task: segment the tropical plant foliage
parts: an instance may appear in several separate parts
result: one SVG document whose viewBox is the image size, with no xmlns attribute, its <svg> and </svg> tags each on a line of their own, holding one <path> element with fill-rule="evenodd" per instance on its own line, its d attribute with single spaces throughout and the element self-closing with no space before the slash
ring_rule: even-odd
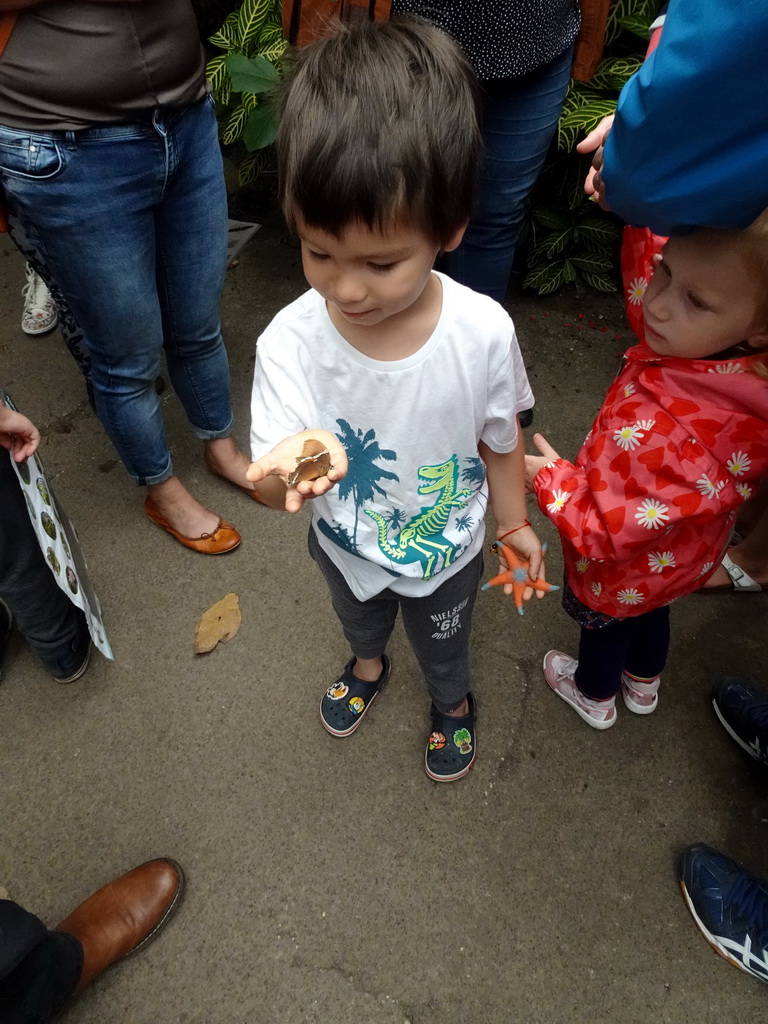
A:
<svg viewBox="0 0 768 1024">
<path fill-rule="evenodd" d="M 223 52 L 208 61 L 207 72 L 217 104 L 221 140 L 225 148 L 241 142 L 247 152 L 239 163 L 238 178 L 241 185 L 249 184 L 268 164 L 267 149 L 274 140 L 276 131 L 276 111 L 272 94 L 282 75 L 282 62 L 288 45 L 282 31 L 281 0 L 243 0 L 240 6 L 227 16 L 221 27 L 208 41 Z"/>
<path fill-rule="evenodd" d="M 643 62 L 649 27 L 659 9 L 659 0 L 614 0 L 609 12 L 604 55 L 590 83 L 572 81 L 562 109 L 555 144 L 532 195 L 527 224 L 522 240 L 527 268 L 522 285 L 543 294 L 553 293 L 569 283 L 607 292 L 617 290 L 616 257 L 621 228 L 615 218 L 605 214 L 586 197 L 582 186 L 592 158 L 575 153 L 575 143 L 615 110 L 619 92 Z"/>
</svg>

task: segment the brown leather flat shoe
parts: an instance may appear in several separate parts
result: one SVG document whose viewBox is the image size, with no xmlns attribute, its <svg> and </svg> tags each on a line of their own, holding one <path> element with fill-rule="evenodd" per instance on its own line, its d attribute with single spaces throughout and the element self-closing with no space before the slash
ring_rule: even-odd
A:
<svg viewBox="0 0 768 1024">
<path fill-rule="evenodd" d="M 206 449 L 203 454 L 204 463 L 209 473 L 221 479 L 235 487 L 240 491 L 266 507 L 268 507 L 261 497 L 258 494 L 255 489 L 251 488 L 242 487 L 234 482 L 223 476 L 214 469 L 209 461 L 208 454 Z"/>
<path fill-rule="evenodd" d="M 203 533 L 199 538 L 190 538 L 180 533 L 166 520 L 149 495 L 144 502 L 145 512 L 152 521 L 166 531 L 187 548 L 206 554 L 216 555 L 230 552 L 239 546 L 241 542 L 241 536 L 232 525 L 220 519 L 216 529 L 212 534 Z"/>
<path fill-rule="evenodd" d="M 142 949 L 159 933 L 179 904 L 184 888 L 184 873 L 174 860 L 159 858 L 145 863 L 101 888 L 73 911 L 55 930 L 73 934 L 81 942 L 84 957 L 82 972 L 72 994 L 78 993 L 110 966 Z"/>
</svg>

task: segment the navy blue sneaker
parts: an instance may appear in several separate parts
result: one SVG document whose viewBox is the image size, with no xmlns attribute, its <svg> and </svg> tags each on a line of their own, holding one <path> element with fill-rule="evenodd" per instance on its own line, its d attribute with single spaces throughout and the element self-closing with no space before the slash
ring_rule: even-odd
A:
<svg viewBox="0 0 768 1024">
<path fill-rule="evenodd" d="M 45 662 L 54 680 L 60 683 L 65 684 L 73 682 L 82 676 L 88 667 L 92 646 L 89 630 L 84 613 L 79 608 L 75 610 L 79 619 L 74 637 L 68 644 L 53 655 L 49 655 L 45 658 Z"/>
<path fill-rule="evenodd" d="M 345 666 L 343 673 L 326 691 L 321 699 L 320 710 L 321 722 L 328 732 L 337 737 L 345 737 L 350 735 L 358 728 L 377 695 L 389 680 L 391 669 L 391 662 L 387 654 L 382 654 L 382 671 L 376 682 L 367 682 L 356 677 L 352 671 L 357 659 L 354 655 Z"/>
<path fill-rule="evenodd" d="M 756 760 L 768 763 L 768 693 L 754 687 L 742 679 L 735 677 L 726 677 L 716 682 L 712 692 L 712 701 L 715 712 L 724 728 L 739 745 Z"/>
<path fill-rule="evenodd" d="M 449 782 L 458 780 L 467 774 L 475 762 L 477 745 L 476 734 L 476 705 L 473 695 L 470 691 L 467 695 L 468 713 L 461 717 L 450 716 L 439 711 L 433 704 L 431 708 L 431 730 L 425 752 L 424 764 L 425 770 L 430 779 L 437 782 Z"/>
<path fill-rule="evenodd" d="M 685 849 L 679 864 L 679 878 L 685 900 L 698 927 L 711 946 L 730 963 L 768 983 L 768 883 L 757 878 L 741 868 L 734 862 L 709 846 L 698 844 Z"/>
</svg>

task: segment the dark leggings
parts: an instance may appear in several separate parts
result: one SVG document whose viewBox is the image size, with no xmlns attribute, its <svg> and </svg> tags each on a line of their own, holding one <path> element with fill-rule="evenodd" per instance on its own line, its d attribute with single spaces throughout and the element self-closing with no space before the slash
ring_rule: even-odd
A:
<svg viewBox="0 0 768 1024">
<path fill-rule="evenodd" d="M 665 666 L 670 640 L 669 605 L 641 615 L 621 620 L 599 629 L 582 629 L 579 650 L 579 662 L 575 677 L 576 685 L 585 696 L 599 701 L 614 697 L 621 685 L 621 674 L 624 670 L 637 677 L 651 679 L 659 675 Z"/>
</svg>

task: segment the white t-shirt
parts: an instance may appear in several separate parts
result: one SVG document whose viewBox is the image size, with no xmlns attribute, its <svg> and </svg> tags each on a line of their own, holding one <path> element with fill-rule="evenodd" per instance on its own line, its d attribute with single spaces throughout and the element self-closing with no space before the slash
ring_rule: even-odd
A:
<svg viewBox="0 0 768 1024">
<path fill-rule="evenodd" d="M 387 588 L 406 596 L 426 596 L 462 567 L 482 548 L 488 491 L 477 442 L 481 440 L 497 453 L 509 453 L 517 444 L 516 414 L 534 404 L 512 322 L 500 304 L 438 273 L 442 286 L 442 310 L 433 334 L 417 352 L 399 361 L 378 361 L 351 347 L 333 325 L 321 296 L 312 289 L 281 311 L 258 340 L 252 403 L 251 450 L 255 460 L 284 438 L 309 428 L 325 429 L 337 435 L 349 457 L 348 475 L 323 496 L 312 500 L 313 527 L 321 546 L 343 574 L 355 597 L 365 601 Z"/>
</svg>

